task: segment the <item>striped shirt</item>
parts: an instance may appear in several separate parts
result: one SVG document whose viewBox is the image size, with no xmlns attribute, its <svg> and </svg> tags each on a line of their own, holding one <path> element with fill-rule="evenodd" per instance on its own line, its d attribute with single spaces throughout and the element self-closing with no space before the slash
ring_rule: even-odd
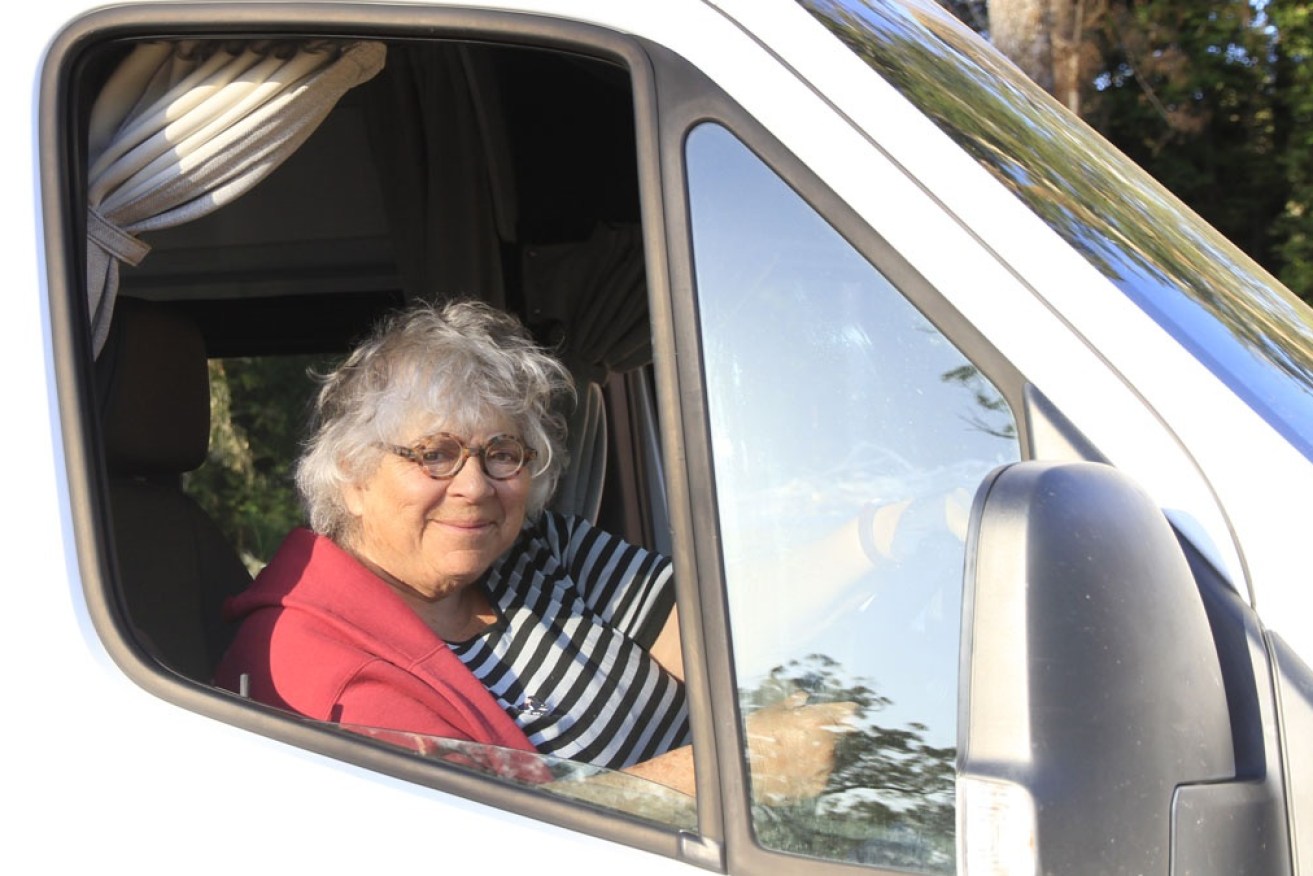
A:
<svg viewBox="0 0 1313 876">
<path fill-rule="evenodd" d="M 615 769 L 635 764 L 690 742 L 684 685 L 647 654 L 674 606 L 674 595 L 669 560 L 601 531 L 582 519 L 545 512 L 480 581 L 498 614 L 498 622 L 471 640 L 448 644 L 542 753 Z"/>
</svg>

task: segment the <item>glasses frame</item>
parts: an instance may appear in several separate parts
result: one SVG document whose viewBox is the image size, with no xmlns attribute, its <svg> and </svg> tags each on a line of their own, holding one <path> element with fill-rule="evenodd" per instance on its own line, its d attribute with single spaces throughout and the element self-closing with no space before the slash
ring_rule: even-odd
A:
<svg viewBox="0 0 1313 876">
<path fill-rule="evenodd" d="M 418 465 L 429 478 L 436 480 L 449 480 L 457 476 L 470 458 L 477 457 L 481 471 L 488 478 L 495 481 L 505 481 L 517 477 L 530 462 L 537 458 L 538 452 L 519 437 L 508 433 L 501 433 L 491 436 L 481 445 L 469 445 L 461 438 L 450 433 L 440 432 L 422 439 L 410 446 L 388 444 L 382 445 L 388 451 Z M 486 453 L 488 447 L 505 438 L 514 441 L 523 449 L 523 456 L 515 470 L 507 474 L 499 476 L 491 473 L 488 468 Z M 432 449 L 432 443 L 439 439 L 449 439 L 458 445 L 462 454 L 450 474 L 436 475 L 424 460 L 424 454 Z"/>
</svg>

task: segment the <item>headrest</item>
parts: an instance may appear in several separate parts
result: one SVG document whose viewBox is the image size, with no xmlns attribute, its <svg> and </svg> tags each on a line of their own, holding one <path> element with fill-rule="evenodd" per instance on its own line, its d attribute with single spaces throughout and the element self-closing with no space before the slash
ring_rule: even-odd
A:
<svg viewBox="0 0 1313 876">
<path fill-rule="evenodd" d="M 199 467 L 206 458 L 209 435 L 209 386 L 205 344 L 198 328 L 188 316 L 165 304 L 121 297 L 116 302 L 109 338 L 97 362 L 97 385 L 107 464 L 112 475 L 179 474 Z"/>
</svg>

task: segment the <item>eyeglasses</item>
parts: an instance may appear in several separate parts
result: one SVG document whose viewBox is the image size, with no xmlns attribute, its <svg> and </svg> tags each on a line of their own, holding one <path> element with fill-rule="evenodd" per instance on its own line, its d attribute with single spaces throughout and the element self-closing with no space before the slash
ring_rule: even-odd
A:
<svg viewBox="0 0 1313 876">
<path fill-rule="evenodd" d="M 501 434 L 491 437 L 483 446 L 467 446 L 461 439 L 447 433 L 440 433 L 424 439 L 412 446 L 386 445 L 389 451 L 418 464 L 432 479 L 447 479 L 457 476 L 469 457 L 478 457 L 483 471 L 490 479 L 507 480 L 518 474 L 526 463 L 536 458 L 537 452 L 512 435 Z"/>
</svg>

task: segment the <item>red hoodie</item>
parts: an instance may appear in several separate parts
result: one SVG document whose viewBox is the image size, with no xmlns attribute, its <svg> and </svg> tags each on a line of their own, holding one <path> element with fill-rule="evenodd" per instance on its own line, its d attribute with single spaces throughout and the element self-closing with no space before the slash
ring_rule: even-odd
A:
<svg viewBox="0 0 1313 876">
<path fill-rule="evenodd" d="M 242 675 L 246 675 L 252 699 L 318 720 L 396 730 L 534 751 L 526 736 L 454 654 L 386 584 L 329 539 L 300 528 L 291 533 L 249 589 L 228 601 L 223 612 L 227 621 L 242 621 L 237 636 L 216 670 L 216 685 L 238 692 Z"/>
</svg>

